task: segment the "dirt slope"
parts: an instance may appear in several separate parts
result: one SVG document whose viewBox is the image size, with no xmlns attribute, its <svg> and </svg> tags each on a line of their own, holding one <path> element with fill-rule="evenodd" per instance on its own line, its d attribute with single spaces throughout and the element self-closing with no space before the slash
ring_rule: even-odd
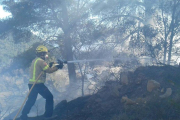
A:
<svg viewBox="0 0 180 120">
<path fill-rule="evenodd" d="M 69 102 L 65 100 L 60 102 L 56 107 L 53 113 L 59 116 L 56 120 L 180 120 L 180 103 L 179 105 L 180 98 L 180 68 L 171 66 L 152 66 L 150 67 L 141 67 L 137 69 L 133 72 L 127 72 L 128 84 L 122 84 L 121 80 L 114 81 L 110 81 L 106 82 L 105 86 L 95 94 L 83 97 L 78 98 Z M 147 85 L 150 80 L 156 81 L 159 86 L 151 91 L 147 91 Z M 169 88 L 173 91 L 170 95 L 163 98 L 160 96 L 166 93 L 167 88 Z M 39 117 L 37 118 L 32 118 L 29 120 L 39 120 L 43 119 Z"/>
</svg>

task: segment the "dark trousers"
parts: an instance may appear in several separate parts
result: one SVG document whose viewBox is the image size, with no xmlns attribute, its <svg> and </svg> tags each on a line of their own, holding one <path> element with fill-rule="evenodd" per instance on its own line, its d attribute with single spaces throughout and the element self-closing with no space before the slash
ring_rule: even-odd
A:
<svg viewBox="0 0 180 120">
<path fill-rule="evenodd" d="M 51 117 L 53 113 L 53 96 L 52 94 L 47 87 L 43 84 L 36 84 L 29 95 L 28 100 L 27 100 L 22 112 L 22 116 L 27 116 L 27 115 L 30 111 L 30 110 L 35 103 L 36 100 L 39 93 L 43 98 L 45 98 L 46 99 L 45 110 L 44 116 L 47 117 Z M 33 84 L 28 84 L 29 89 L 31 89 L 32 85 Z"/>
</svg>

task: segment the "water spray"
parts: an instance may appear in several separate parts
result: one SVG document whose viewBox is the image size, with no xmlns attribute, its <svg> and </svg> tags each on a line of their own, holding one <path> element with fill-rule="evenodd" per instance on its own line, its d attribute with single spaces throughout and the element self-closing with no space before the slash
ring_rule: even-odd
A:
<svg viewBox="0 0 180 120">
<path fill-rule="evenodd" d="M 136 59 L 134 58 L 123 57 L 119 58 L 110 58 L 96 59 L 90 59 L 76 60 L 71 60 L 67 61 L 63 59 L 58 55 L 60 54 L 54 54 L 59 52 L 55 51 L 57 49 L 55 48 L 60 48 L 58 47 L 53 47 L 53 48 L 48 51 L 51 52 L 57 59 L 57 63 L 60 64 L 60 63 L 63 64 L 61 63 L 66 64 L 70 63 L 68 64 L 75 63 L 80 63 L 95 62 L 100 61 L 104 62 L 108 62 L 109 60 L 109 62 L 117 60 L 123 62 L 134 60 Z"/>
<path fill-rule="evenodd" d="M 125 62 L 123 61 L 133 60 L 129 58 L 130 59 L 126 58 L 108 58 L 106 59 L 90 59 L 78 60 L 66 61 L 59 59 L 58 60 L 58 61 L 62 61 L 61 62 L 66 64 L 71 63 L 84 63 L 91 62 L 104 61 L 102 62 L 112 61 L 119 60 Z"/>
</svg>

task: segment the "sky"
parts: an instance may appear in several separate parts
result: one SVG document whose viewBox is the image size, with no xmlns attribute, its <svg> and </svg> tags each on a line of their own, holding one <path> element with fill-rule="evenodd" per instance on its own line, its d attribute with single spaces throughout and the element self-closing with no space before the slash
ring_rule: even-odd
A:
<svg viewBox="0 0 180 120">
<path fill-rule="evenodd" d="M 0 19 L 6 18 L 6 17 L 11 15 L 11 13 L 6 12 L 3 10 L 3 6 L 0 5 Z"/>
</svg>

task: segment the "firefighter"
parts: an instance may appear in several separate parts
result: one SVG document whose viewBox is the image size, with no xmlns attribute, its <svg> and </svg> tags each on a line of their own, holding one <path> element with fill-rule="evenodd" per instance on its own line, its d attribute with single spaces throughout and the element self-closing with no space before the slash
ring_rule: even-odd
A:
<svg viewBox="0 0 180 120">
<path fill-rule="evenodd" d="M 37 82 L 29 95 L 25 105 L 22 111 L 21 120 L 27 120 L 28 116 L 27 115 L 30 111 L 36 100 L 39 93 L 45 100 L 46 98 L 45 109 L 44 118 L 46 119 L 52 118 L 53 112 L 53 107 L 54 105 L 53 100 L 53 96 L 51 92 L 49 90 L 44 84 L 46 80 L 46 73 L 52 73 L 58 70 L 63 68 L 63 64 L 61 64 L 51 67 L 52 66 L 52 62 L 49 66 L 45 61 L 45 60 L 48 56 L 48 50 L 45 46 L 41 45 L 36 48 L 36 56 L 37 56 L 32 62 L 30 68 L 30 78 L 28 86 L 30 90 L 32 86 L 35 82 L 37 77 L 41 74 L 41 75 L 37 81 Z"/>
</svg>

